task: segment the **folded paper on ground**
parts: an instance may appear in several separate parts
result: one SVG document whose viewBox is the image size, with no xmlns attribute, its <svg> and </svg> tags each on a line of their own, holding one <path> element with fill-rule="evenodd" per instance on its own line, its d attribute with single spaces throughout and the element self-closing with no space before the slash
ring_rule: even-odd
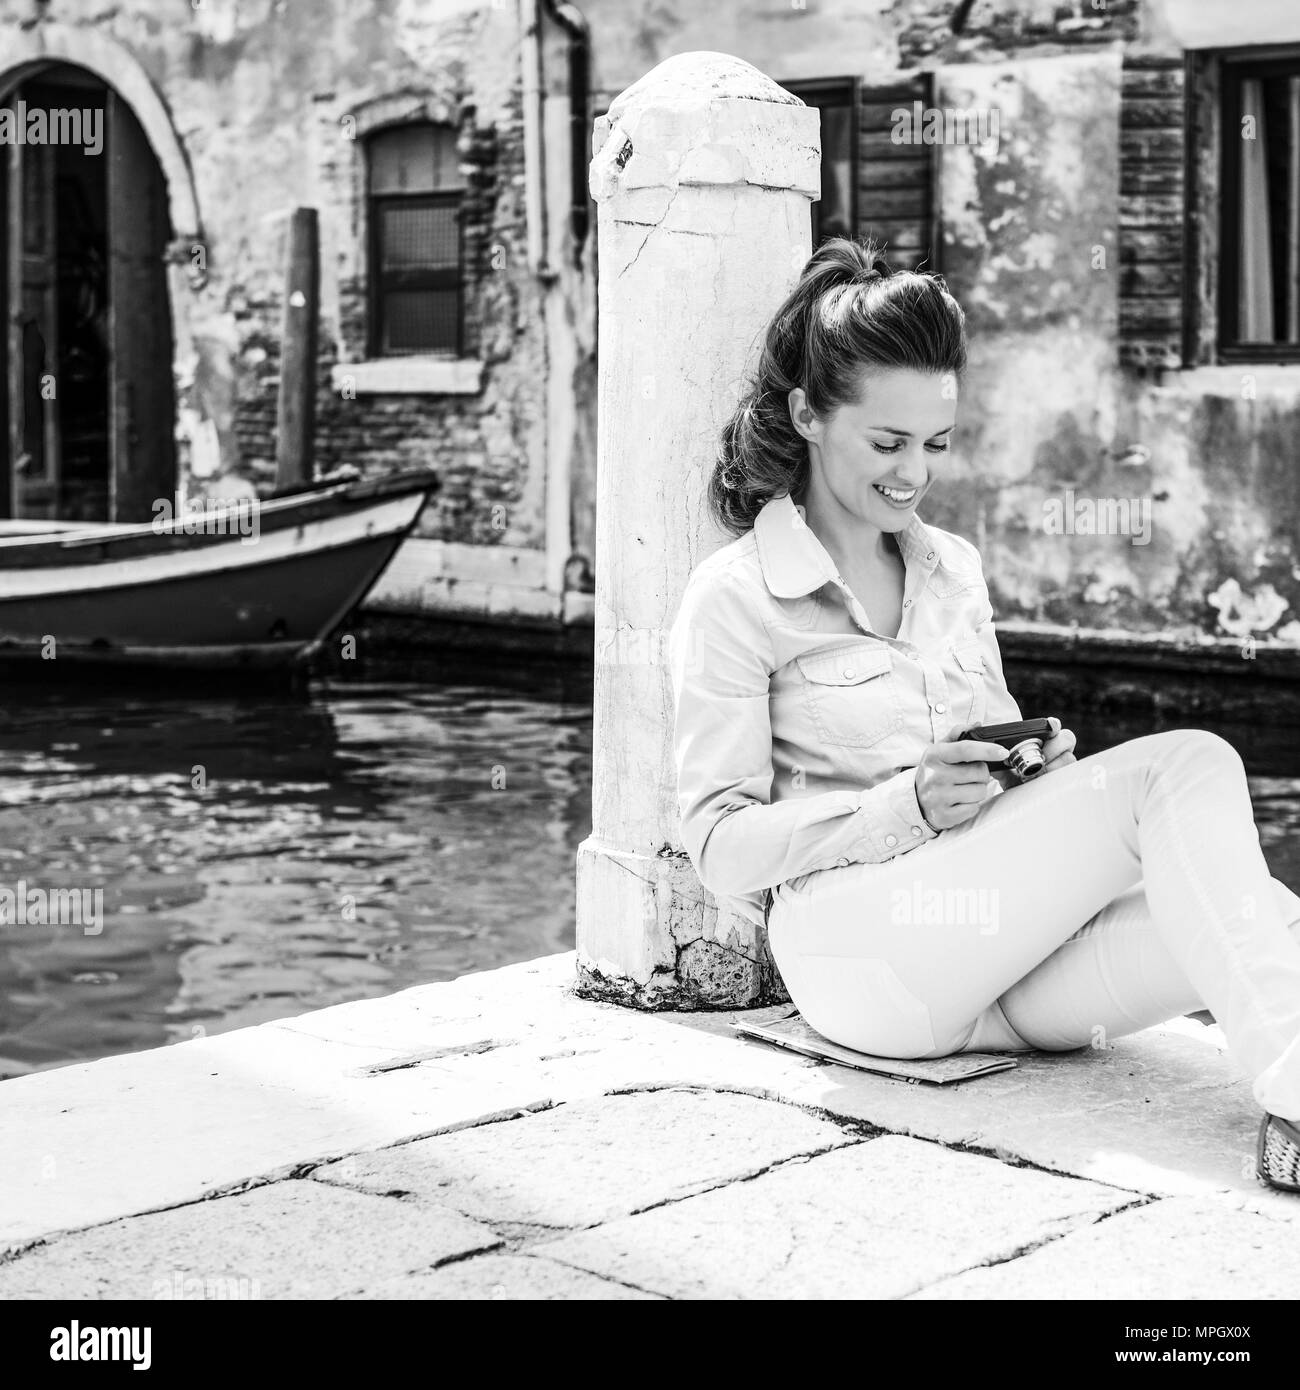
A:
<svg viewBox="0 0 1300 1390">
<path fill-rule="evenodd" d="M 986 1053 L 963 1053 L 935 1059 L 911 1060 L 878 1057 L 859 1052 L 829 1041 L 809 1026 L 797 1011 L 767 1022 L 735 1020 L 732 1026 L 741 1034 L 778 1045 L 805 1055 L 916 1084 L 949 1085 L 1017 1067 L 1013 1057 Z"/>
</svg>

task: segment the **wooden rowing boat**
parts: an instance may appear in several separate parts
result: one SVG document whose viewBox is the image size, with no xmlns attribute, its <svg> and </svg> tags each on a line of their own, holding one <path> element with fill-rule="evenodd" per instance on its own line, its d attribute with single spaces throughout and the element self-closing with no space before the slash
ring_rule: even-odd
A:
<svg viewBox="0 0 1300 1390">
<path fill-rule="evenodd" d="M 258 502 L 234 503 L 197 514 L 178 508 L 174 516 L 143 523 L 0 522 L 0 661 L 43 662 L 46 672 L 87 663 L 201 670 L 271 670 L 295 667 L 307 659 L 372 588 L 438 486 L 435 474 L 422 472 L 364 481 L 306 488 Z"/>
</svg>

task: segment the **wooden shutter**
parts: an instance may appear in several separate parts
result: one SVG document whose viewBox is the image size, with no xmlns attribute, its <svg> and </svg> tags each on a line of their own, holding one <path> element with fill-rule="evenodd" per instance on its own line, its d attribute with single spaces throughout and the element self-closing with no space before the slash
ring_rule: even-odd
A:
<svg viewBox="0 0 1300 1390">
<path fill-rule="evenodd" d="M 44 391 L 44 376 L 57 374 L 59 313 L 55 183 L 55 150 L 51 145 L 15 146 L 9 146 L 7 265 L 9 315 L 7 321 L 7 417 L 10 431 L 7 466 L 10 476 L 10 509 L 18 517 L 54 517 L 58 515 L 60 464 L 59 401 Z M 43 99 L 25 87 L 20 95 L 34 103 Z"/>
<path fill-rule="evenodd" d="M 1119 329 L 1121 363 L 1136 368 L 1176 368 L 1183 365 L 1185 260 L 1186 160 L 1185 76 L 1183 59 L 1125 57 L 1122 68 L 1120 127 Z"/>
<path fill-rule="evenodd" d="M 821 197 L 810 204 L 813 249 L 824 239 L 831 236 L 855 236 L 857 232 L 858 127 L 857 80 L 850 77 L 783 83 L 784 88 L 809 106 L 819 109 L 821 124 Z"/>
<path fill-rule="evenodd" d="M 936 182 L 938 169 L 937 144 L 895 143 L 893 113 L 902 107 L 912 111 L 917 101 L 925 111 L 933 105 L 933 81 L 928 73 L 890 85 L 865 85 L 860 89 L 858 161 L 858 236 L 884 243 L 886 260 L 895 269 L 915 269 L 923 261 L 925 270 L 939 270 Z"/>
</svg>

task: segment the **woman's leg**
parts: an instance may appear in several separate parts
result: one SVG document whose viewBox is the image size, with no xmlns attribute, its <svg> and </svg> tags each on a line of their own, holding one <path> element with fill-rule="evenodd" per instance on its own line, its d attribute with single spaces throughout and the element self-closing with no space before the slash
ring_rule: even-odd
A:
<svg viewBox="0 0 1300 1390">
<path fill-rule="evenodd" d="M 1203 1003 L 1213 1011 L 1263 1107 L 1290 1118 L 1300 1116 L 1300 951 L 1259 846 L 1240 758 L 1222 738 L 1192 729 L 1133 740 L 991 799 L 973 819 L 895 861 L 824 871 L 778 893 L 770 919 L 771 947 L 792 996 L 814 1028 L 844 1044 L 884 1055 L 937 1056 L 998 1040 L 1015 1047 L 1015 1032 L 994 1026 L 1003 1009 L 996 1002 L 1108 906 L 1140 884 L 1161 944 L 1193 992 L 1172 1011 Z"/>
<path fill-rule="evenodd" d="M 1087 1045 L 1102 1046 L 1114 1039 L 1205 1006 L 1153 921 L 1143 885 L 1139 884 L 1112 902 L 997 1000 L 1002 1016 L 1026 1046 L 1046 1050 L 1067 1050 Z M 1274 878 L 1274 896 L 1294 941 L 1300 941 L 1300 896 Z"/>
</svg>

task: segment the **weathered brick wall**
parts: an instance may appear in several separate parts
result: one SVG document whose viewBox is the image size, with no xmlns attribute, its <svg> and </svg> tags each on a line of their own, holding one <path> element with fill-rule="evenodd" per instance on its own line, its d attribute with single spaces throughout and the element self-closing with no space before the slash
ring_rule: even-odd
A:
<svg viewBox="0 0 1300 1390">
<path fill-rule="evenodd" d="M 163 98 L 193 178 L 205 275 L 172 306 L 177 335 L 179 459 L 191 492 L 219 497 L 273 486 L 287 219 L 297 206 L 318 209 L 321 241 L 317 469 L 353 464 L 367 474 L 425 465 L 442 471 L 443 493 L 422 520 L 424 535 L 532 548 L 544 545 L 545 331 L 533 277 L 527 266 L 519 31 L 515 4 L 438 0 L 396 7 L 390 0 L 259 0 L 177 7 L 173 0 L 127 0 L 109 8 L 73 0 L 37 11 L 59 25 L 124 54 Z M 477 394 L 344 397 L 329 384 L 332 365 L 365 359 L 365 173 L 362 141 L 348 136 L 348 114 L 398 99 L 455 124 L 465 188 L 466 354 L 486 363 Z M 0 0 L 0 70 L 8 33 L 28 32 L 34 10 L 25 0 Z M 214 461 L 213 451 L 190 444 L 201 437 L 219 441 L 214 469 L 193 477 L 194 460 Z"/>
<path fill-rule="evenodd" d="M 1126 54 L 1122 74 L 1120 150 L 1120 361 L 1133 368 L 1181 367 L 1183 358 L 1183 328 L 1185 177 L 1184 74 L 1182 57 L 1143 57 Z"/>
<path fill-rule="evenodd" d="M 346 237 L 354 238 L 331 300 L 323 299 L 318 351 L 316 473 L 354 466 L 367 476 L 422 466 L 437 469 L 443 485 L 425 512 L 418 531 L 425 537 L 482 544 L 542 545 L 541 516 L 526 491 L 531 468 L 541 468 L 541 457 L 530 458 L 529 428 L 545 415 L 540 319 L 526 313 L 525 229 L 521 193 L 524 172 L 522 96 L 517 83 L 497 111 L 480 111 L 461 82 L 443 93 L 455 113 L 461 172 L 465 181 L 463 234 L 464 356 L 484 361 L 483 388 L 477 395 L 391 394 L 346 396 L 331 385 L 331 368 L 367 357 L 368 293 L 364 247 L 364 153 L 362 142 L 335 139 L 336 102 L 323 103 L 320 174 L 329 195 L 322 200 L 322 256 Z M 273 485 L 281 296 L 273 291 L 264 300 L 247 301 L 240 316 L 245 361 L 257 359 L 245 372 L 235 426 L 240 448 L 239 472 L 262 489 Z"/>
<path fill-rule="evenodd" d="M 1057 46 L 1067 49 L 1132 40 L 1137 36 L 1140 7 L 1139 0 L 1105 0 L 1099 7 L 1086 0 L 1074 4 L 1051 0 L 1023 0 L 1009 5 L 1005 0 L 977 0 L 969 6 L 956 33 L 953 28 L 954 19 L 962 7 L 956 3 L 938 3 L 934 0 L 907 0 L 894 9 L 900 66 L 908 68 L 1015 53 L 1030 48 L 1042 52 Z"/>
</svg>

